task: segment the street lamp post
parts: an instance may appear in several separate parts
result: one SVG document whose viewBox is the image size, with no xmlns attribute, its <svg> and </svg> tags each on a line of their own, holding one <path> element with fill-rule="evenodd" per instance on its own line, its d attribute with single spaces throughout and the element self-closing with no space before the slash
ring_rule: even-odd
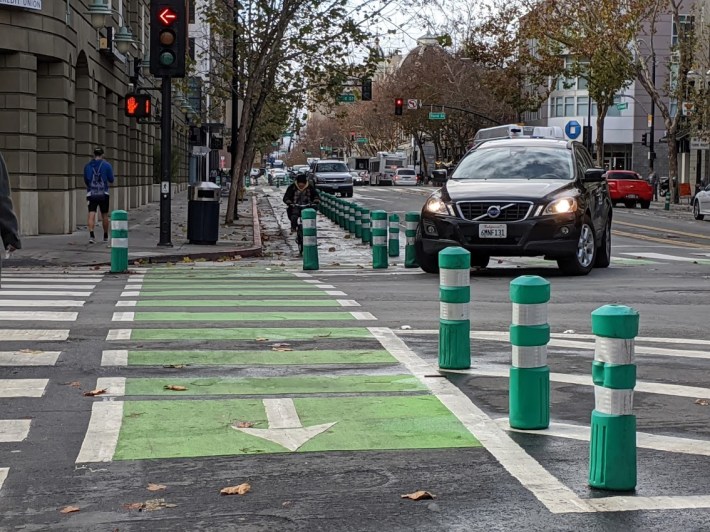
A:
<svg viewBox="0 0 710 532">
<path fill-rule="evenodd" d="M 650 128 L 649 135 L 649 167 L 651 174 L 654 170 L 655 153 L 654 148 L 655 124 L 655 102 L 652 96 L 650 107 L 649 124 Z M 651 61 L 652 59 L 652 71 L 651 75 L 654 88 L 656 83 L 656 60 L 655 51 L 652 49 Z"/>
</svg>

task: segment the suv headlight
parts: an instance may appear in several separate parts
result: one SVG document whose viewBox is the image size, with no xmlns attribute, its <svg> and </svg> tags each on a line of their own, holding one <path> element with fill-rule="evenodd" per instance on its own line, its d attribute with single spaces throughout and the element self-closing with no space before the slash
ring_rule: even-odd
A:
<svg viewBox="0 0 710 532">
<path fill-rule="evenodd" d="M 432 196 L 426 201 L 424 208 L 428 212 L 436 214 L 446 214 L 450 215 L 452 214 L 450 206 L 445 203 L 440 197 L 436 196 Z"/>
<path fill-rule="evenodd" d="M 579 206 L 575 197 L 561 197 L 563 198 L 558 198 L 549 203 L 544 209 L 542 214 L 549 215 L 563 214 L 575 212 Z"/>
</svg>

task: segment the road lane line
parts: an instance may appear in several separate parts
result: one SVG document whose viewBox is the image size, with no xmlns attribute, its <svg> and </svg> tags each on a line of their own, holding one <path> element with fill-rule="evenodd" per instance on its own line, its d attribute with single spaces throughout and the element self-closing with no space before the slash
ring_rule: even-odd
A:
<svg viewBox="0 0 710 532">
<path fill-rule="evenodd" d="M 324 292 L 328 295 L 333 296 L 346 296 L 348 295 L 344 292 L 335 290 L 327 290 Z"/>
<path fill-rule="evenodd" d="M 79 453 L 75 463 L 108 462 L 112 461 L 118 441 L 123 415 L 123 401 L 101 401 L 93 403 L 91 417 L 87 431 Z"/>
<path fill-rule="evenodd" d="M 76 307 L 83 307 L 85 303 L 84 301 L 74 300 L 30 300 L 8 299 L 0 299 L 0 307 Z"/>
<path fill-rule="evenodd" d="M 21 351 L 0 351 L 0 366 L 54 366 L 61 352 L 59 351 L 40 351 L 26 350 L 25 352 Z"/>
<path fill-rule="evenodd" d="M 78 313 L 74 312 L 68 312 L 36 311 L 20 311 L 14 310 L 12 311 L 0 311 L 0 321 L 76 321 Z"/>
<path fill-rule="evenodd" d="M 341 306 L 346 307 L 357 307 L 361 306 L 358 302 L 354 300 L 338 299 L 337 301 Z"/>
<path fill-rule="evenodd" d="M 643 235 L 615 230 L 611 233 L 616 236 L 621 236 L 639 240 L 657 242 L 665 244 L 671 244 L 675 247 L 681 248 L 685 247 L 690 248 L 706 249 L 709 245 L 705 244 L 694 244 L 696 243 L 678 241 Z"/>
<path fill-rule="evenodd" d="M 125 396 L 126 377 L 105 377 L 103 378 L 98 378 L 96 386 L 97 389 L 104 389 L 107 391 L 101 397 L 121 397 Z"/>
<path fill-rule="evenodd" d="M 101 366 L 127 366 L 128 362 L 128 350 L 103 350 L 102 355 Z"/>
<path fill-rule="evenodd" d="M 120 297 L 138 297 L 140 294 L 140 292 L 138 291 L 123 291 L 120 295 Z"/>
<path fill-rule="evenodd" d="M 140 291 L 142 288 L 142 284 L 127 284 L 124 288 L 124 290 L 135 290 Z"/>
<path fill-rule="evenodd" d="M 67 340 L 70 332 L 68 329 L 58 329 L 54 330 L 50 329 L 2 329 L 0 332 L 0 342 L 5 341 L 62 341 Z"/>
<path fill-rule="evenodd" d="M 133 322 L 135 317 L 135 312 L 115 312 L 112 317 L 112 321 L 117 322 Z"/>
<path fill-rule="evenodd" d="M 614 220 L 614 225 L 620 225 L 644 229 L 655 232 L 659 232 L 675 234 L 697 238 L 710 240 L 710 236 L 700 234 L 696 233 L 691 233 L 682 231 L 663 228 L 660 228 L 656 226 L 649 226 L 616 220 Z"/>
<path fill-rule="evenodd" d="M 38 397 L 42 397 L 50 379 L 0 379 L 0 398 Z"/>
<path fill-rule="evenodd" d="M 29 433 L 31 422 L 31 420 L 19 419 L 12 419 L 10 420 L 0 420 L 0 443 L 20 442 L 26 439 Z"/>
<path fill-rule="evenodd" d="M 646 497 L 624 496 L 613 496 L 586 500 L 586 502 L 597 511 L 602 512 L 636 511 L 645 510 L 672 510 L 693 509 L 710 508 L 710 496 L 666 496 Z"/>
<path fill-rule="evenodd" d="M 498 461 L 503 467 L 553 513 L 569 513 L 594 511 L 590 506 L 545 469 L 512 440 L 509 435 L 498 427 L 496 423 L 481 410 L 462 392 L 447 380 L 437 377 L 428 377 L 428 375 L 438 376 L 438 369 L 418 357 L 391 329 L 370 327 L 370 332 L 378 339 L 385 349 L 422 382 L 464 425 Z"/>
<path fill-rule="evenodd" d="M 374 315 L 369 312 L 350 312 L 350 313 L 355 319 L 360 320 L 377 320 L 377 319 Z"/>
<path fill-rule="evenodd" d="M 106 341 L 126 340 L 131 340 L 131 335 L 132 329 L 112 329 L 108 331 Z"/>
<path fill-rule="evenodd" d="M 134 307 L 137 305 L 137 301 L 133 300 L 127 300 L 125 301 L 117 301 L 116 305 L 114 306 L 119 307 Z"/>
<path fill-rule="evenodd" d="M 325 290 L 331 289 L 335 289 L 335 286 L 326 284 L 314 284 L 315 287 L 318 288 Z"/>
<path fill-rule="evenodd" d="M 6 288 L 12 290 L 23 289 L 28 290 L 28 293 L 35 293 L 34 289 L 44 290 L 48 290 L 52 289 L 57 290 L 93 290 L 96 286 L 96 284 L 89 284 L 80 286 L 69 284 L 34 284 L 14 283 L 10 280 L 5 279 L 3 282 L 3 290 Z"/>
<path fill-rule="evenodd" d="M 15 289 L 13 290 L 7 289 L 7 285 L 3 282 L 2 296 L 41 296 L 74 297 L 89 297 L 93 293 L 90 291 L 78 291 L 56 290 L 19 290 Z"/>
<path fill-rule="evenodd" d="M 308 278 L 312 277 L 312 275 L 307 273 L 301 272 L 295 272 L 292 274 L 296 277 L 304 278 Z"/>
<path fill-rule="evenodd" d="M 35 277 L 17 277 L 4 273 L 3 278 L 5 281 L 13 283 L 73 283 L 80 284 L 93 283 L 94 286 L 102 280 L 102 277 L 67 278 L 63 277 L 46 277 L 46 276 L 34 278 Z"/>
<path fill-rule="evenodd" d="M 710 260 L 706 259 L 702 259 L 690 257 L 682 257 L 678 256 L 659 253 L 649 252 L 640 252 L 632 253 L 624 252 L 623 255 L 628 255 L 636 257 L 640 257 L 649 259 L 654 260 L 662 260 L 679 262 L 700 263 L 704 264 L 710 262 Z"/>
</svg>

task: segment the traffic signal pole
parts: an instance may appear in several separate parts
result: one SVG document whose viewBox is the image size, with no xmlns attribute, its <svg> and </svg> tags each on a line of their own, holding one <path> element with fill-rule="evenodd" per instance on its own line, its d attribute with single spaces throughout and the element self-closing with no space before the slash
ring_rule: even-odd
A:
<svg viewBox="0 0 710 532">
<path fill-rule="evenodd" d="M 161 99 L 161 168 L 160 223 L 159 241 L 158 246 L 172 247 L 171 238 L 171 140 L 171 124 L 172 120 L 171 113 L 172 108 L 171 77 L 163 77 L 161 87 L 162 98 Z"/>
</svg>

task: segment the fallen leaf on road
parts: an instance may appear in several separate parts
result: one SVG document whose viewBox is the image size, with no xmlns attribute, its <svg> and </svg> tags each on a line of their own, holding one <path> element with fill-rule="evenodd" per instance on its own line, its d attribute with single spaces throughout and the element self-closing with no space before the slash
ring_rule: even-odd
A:
<svg viewBox="0 0 710 532">
<path fill-rule="evenodd" d="M 290 507 L 292 505 L 292 501 L 285 501 L 282 503 L 282 507 Z"/>
<path fill-rule="evenodd" d="M 168 368 L 181 369 L 187 366 L 184 364 L 169 364 L 167 365 L 163 365 L 163 368 Z"/>
<path fill-rule="evenodd" d="M 434 499 L 435 497 L 434 495 L 427 491 L 420 490 L 412 493 L 406 494 L 401 495 L 401 498 L 405 499 L 418 500 L 430 499 Z"/>
<path fill-rule="evenodd" d="M 161 484 L 149 483 L 146 489 L 149 491 L 158 491 L 165 490 L 166 486 Z"/>
<path fill-rule="evenodd" d="M 330 332 L 326 334 L 316 335 L 316 337 L 329 337 L 333 334 L 331 333 Z"/>
<path fill-rule="evenodd" d="M 165 508 L 173 508 L 177 506 L 176 504 L 166 503 L 164 499 L 154 499 L 145 501 L 143 509 L 146 511 L 154 511 L 159 510 Z"/>
<path fill-rule="evenodd" d="M 60 510 L 60 513 L 66 514 L 80 511 L 80 508 L 75 506 L 66 506 Z"/>
<path fill-rule="evenodd" d="M 288 352 L 293 351 L 293 349 L 289 348 L 272 348 L 272 351 L 279 352 Z"/>
<path fill-rule="evenodd" d="M 232 427 L 237 429 L 242 428 L 250 428 L 254 426 L 256 424 L 253 422 L 245 421 L 241 421 L 233 424 Z"/>
<path fill-rule="evenodd" d="M 186 391 L 188 387 L 177 385 L 165 385 L 164 388 L 165 390 L 180 391 Z"/>
<path fill-rule="evenodd" d="M 144 503 L 140 502 L 135 502 L 137 503 L 127 503 L 122 505 L 123 508 L 127 510 L 142 510 L 144 507 Z"/>
<path fill-rule="evenodd" d="M 72 381 L 74 382 L 66 383 L 65 384 L 71 387 L 77 388 L 81 388 L 81 383 L 78 381 Z"/>
<path fill-rule="evenodd" d="M 292 344 L 286 343 L 275 343 L 271 345 L 271 347 L 276 348 L 281 348 L 288 347 Z"/>
<path fill-rule="evenodd" d="M 235 486 L 226 487 L 220 490 L 220 495 L 235 495 L 233 494 L 243 495 L 250 491 L 251 487 L 249 483 L 244 483 L 239 485 Z"/>
<path fill-rule="evenodd" d="M 258 337 L 254 339 L 256 340 L 254 341 L 260 342 L 264 342 L 270 340 L 267 338 Z"/>
<path fill-rule="evenodd" d="M 182 260 L 183 262 L 187 263 L 192 262 L 192 259 L 188 256 L 184 256 Z"/>
<path fill-rule="evenodd" d="M 19 353 L 26 354 L 39 354 L 43 353 L 43 351 L 37 350 L 27 349 L 23 349 L 19 351 Z"/>
<path fill-rule="evenodd" d="M 702 406 L 710 406 L 710 400 L 706 399 L 698 399 L 694 403 Z"/>
<path fill-rule="evenodd" d="M 336 250 L 336 248 L 334 247 L 329 247 L 328 250 L 328 252 L 335 252 Z"/>
<path fill-rule="evenodd" d="M 340 263 L 338 262 L 334 262 L 330 264 L 333 266 L 340 266 Z"/>
<path fill-rule="evenodd" d="M 95 266 L 91 269 L 95 270 L 99 270 L 100 268 L 100 266 L 96 265 L 98 266 Z"/>
<path fill-rule="evenodd" d="M 83 393 L 83 396 L 91 397 L 103 394 L 107 392 L 107 389 L 93 389 L 95 390 L 88 391 Z"/>
</svg>

